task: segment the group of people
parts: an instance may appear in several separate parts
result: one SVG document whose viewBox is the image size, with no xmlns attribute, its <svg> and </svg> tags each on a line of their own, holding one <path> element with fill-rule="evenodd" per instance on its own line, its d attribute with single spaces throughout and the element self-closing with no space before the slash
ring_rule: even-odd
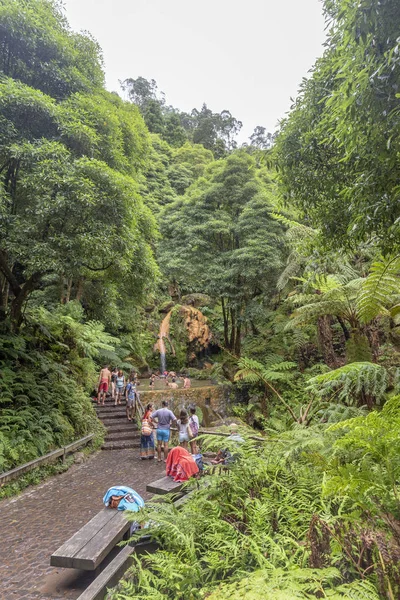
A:
<svg viewBox="0 0 400 600">
<path fill-rule="evenodd" d="M 163 379 L 165 383 L 165 386 L 171 389 L 176 389 L 179 387 L 177 381 L 177 374 L 173 371 L 167 372 L 166 370 L 163 375 L 157 374 L 153 374 L 150 376 L 149 383 L 150 388 L 155 387 L 155 383 L 157 379 Z M 183 388 L 188 390 L 191 386 L 191 381 L 189 377 L 185 375 L 183 379 Z"/>
<path fill-rule="evenodd" d="M 132 421 L 136 413 L 136 406 L 139 395 L 137 388 L 140 382 L 134 370 L 131 371 L 127 380 L 122 370 L 116 366 L 111 372 L 107 364 L 100 371 L 98 384 L 97 405 L 104 405 L 107 393 L 111 388 L 111 396 L 115 406 L 122 404 L 122 399 L 125 395 L 126 405 L 126 410 L 128 421 Z"/>
<path fill-rule="evenodd" d="M 175 423 L 178 427 L 179 445 L 187 451 L 190 444 L 191 454 L 197 454 L 197 444 L 196 440 L 199 430 L 199 420 L 196 414 L 196 409 L 193 405 L 189 409 L 189 413 L 184 409 L 180 410 L 179 418 L 178 419 L 168 407 L 168 401 L 163 399 L 161 408 L 155 411 L 152 403 L 147 404 L 142 420 L 141 443 L 140 453 L 141 459 L 153 459 L 155 456 L 155 444 L 154 433 L 156 437 L 158 462 L 162 462 L 162 453 L 164 458 L 164 462 L 167 462 L 169 440 L 170 442 L 171 425 Z"/>
</svg>

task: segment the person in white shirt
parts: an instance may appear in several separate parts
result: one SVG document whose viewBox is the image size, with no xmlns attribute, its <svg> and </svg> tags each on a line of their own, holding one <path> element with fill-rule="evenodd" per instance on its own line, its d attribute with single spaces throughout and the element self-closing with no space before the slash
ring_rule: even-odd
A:
<svg viewBox="0 0 400 600">
<path fill-rule="evenodd" d="M 191 406 L 190 411 L 189 424 L 194 435 L 190 440 L 190 446 L 192 454 L 198 454 L 198 449 L 196 439 L 198 435 L 200 425 L 199 424 L 199 420 L 196 414 L 196 410 L 195 406 Z"/>
</svg>

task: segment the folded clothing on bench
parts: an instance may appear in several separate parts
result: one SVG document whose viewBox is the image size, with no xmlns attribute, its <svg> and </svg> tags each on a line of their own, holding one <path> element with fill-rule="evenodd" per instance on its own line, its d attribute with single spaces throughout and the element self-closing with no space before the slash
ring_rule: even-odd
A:
<svg viewBox="0 0 400 600">
<path fill-rule="evenodd" d="M 112 497 L 119 497 L 121 498 L 116 509 L 121 510 L 128 510 L 136 512 L 145 505 L 144 501 L 140 495 L 136 491 L 129 487 L 125 486 L 115 486 L 110 488 L 106 493 L 103 498 L 103 502 L 107 508 L 110 506 L 112 501 Z"/>
</svg>

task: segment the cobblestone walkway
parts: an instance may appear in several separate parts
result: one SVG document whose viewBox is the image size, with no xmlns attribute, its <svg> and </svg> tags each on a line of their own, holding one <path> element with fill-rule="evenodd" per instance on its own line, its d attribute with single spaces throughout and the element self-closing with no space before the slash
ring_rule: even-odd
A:
<svg viewBox="0 0 400 600">
<path fill-rule="evenodd" d="M 91 573 L 83 573 L 79 571 L 50 567 L 50 556 L 54 551 L 103 508 L 102 498 L 106 490 L 113 485 L 126 484 L 133 488 L 146 499 L 150 497 L 146 490 L 146 484 L 164 475 L 165 465 L 150 461 L 139 461 L 138 450 L 131 449 L 98 452 L 81 465 L 75 465 L 68 471 L 51 479 L 43 484 L 27 490 L 18 497 L 0 502 L 0 600 L 75 600 L 95 576 Z"/>
</svg>

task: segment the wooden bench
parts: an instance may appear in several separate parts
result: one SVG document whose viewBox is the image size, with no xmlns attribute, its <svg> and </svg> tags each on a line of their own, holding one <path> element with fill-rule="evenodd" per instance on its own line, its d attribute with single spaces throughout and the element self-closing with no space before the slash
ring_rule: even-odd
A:
<svg viewBox="0 0 400 600">
<path fill-rule="evenodd" d="M 130 533 L 131 522 L 127 520 L 126 516 L 123 511 L 113 510 L 115 509 L 104 508 L 57 550 L 52 555 L 50 561 L 51 566 L 70 568 L 92 571 L 96 570 L 103 560 L 121 539 L 129 539 Z"/>
<path fill-rule="evenodd" d="M 176 493 L 180 492 L 184 484 L 180 482 L 175 482 L 170 476 L 166 476 L 162 478 L 151 483 L 146 486 L 146 490 L 149 492 L 161 495 L 164 495 L 172 492 L 176 492 Z"/>
<path fill-rule="evenodd" d="M 135 552 L 135 548 L 130 546 L 125 546 L 103 571 L 96 578 L 79 597 L 78 600 L 103 600 L 107 589 L 113 587 L 117 584 L 131 564 L 131 555 Z"/>
</svg>

